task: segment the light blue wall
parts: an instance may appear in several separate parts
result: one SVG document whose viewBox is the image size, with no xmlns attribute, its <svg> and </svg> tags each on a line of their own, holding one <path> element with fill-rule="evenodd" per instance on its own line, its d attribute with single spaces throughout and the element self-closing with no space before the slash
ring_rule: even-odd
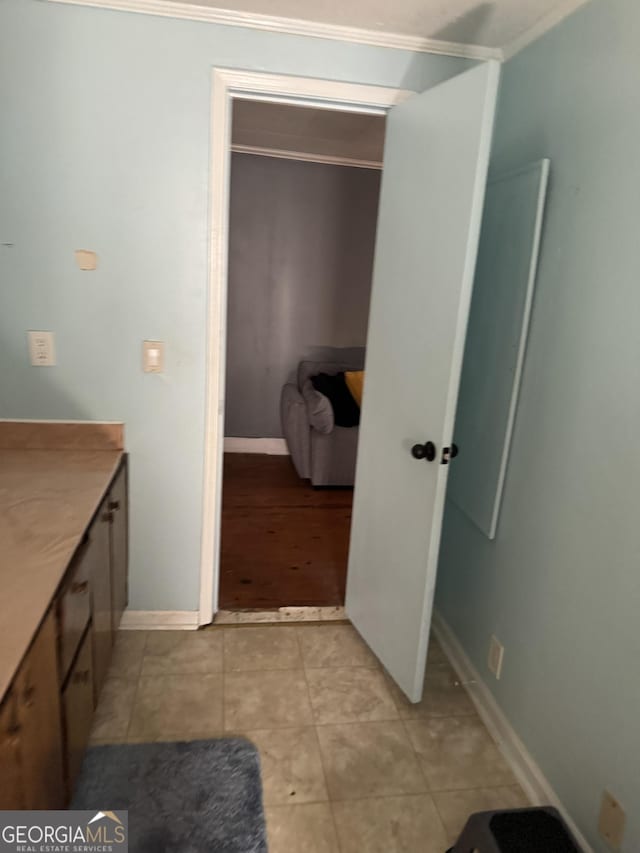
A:
<svg viewBox="0 0 640 853">
<path fill-rule="evenodd" d="M 637 0 L 596 0 L 505 65 L 493 163 L 500 170 L 550 156 L 551 184 L 527 358 L 497 540 L 491 543 L 453 506 L 448 506 L 441 558 L 437 604 L 480 672 L 490 679 L 486 666 L 489 637 L 494 631 L 506 647 L 502 680 L 487 682 L 505 713 L 596 850 L 606 850 L 595 830 L 601 794 L 606 786 L 620 799 L 629 818 L 624 853 L 640 851 L 640 457 L 637 437 L 640 426 L 640 9 Z"/>
<path fill-rule="evenodd" d="M 205 306 L 208 240 L 207 214 L 211 67 L 225 66 L 420 89 L 453 75 L 466 64 L 459 60 L 313 39 L 27 0 L 1 0 L 0 11 L 0 245 L 0 276 L 0 417 L 123 419 L 127 425 L 127 446 L 131 453 L 131 606 L 136 609 L 197 609 L 201 520 L 205 366 Z M 25 329 L 54 329 L 60 365 L 52 370 L 28 367 Z M 140 369 L 141 341 L 145 338 L 166 340 L 167 364 L 165 376 L 144 375 Z M 100 259 L 98 272 L 82 273 L 74 266 L 73 249 L 95 249 Z"/>
</svg>

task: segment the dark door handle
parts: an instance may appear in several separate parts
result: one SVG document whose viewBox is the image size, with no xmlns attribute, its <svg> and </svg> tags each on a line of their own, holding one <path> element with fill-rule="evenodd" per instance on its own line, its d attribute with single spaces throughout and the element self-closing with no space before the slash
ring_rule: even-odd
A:
<svg viewBox="0 0 640 853">
<path fill-rule="evenodd" d="M 411 451 L 412 455 L 415 459 L 421 460 L 425 459 L 430 462 L 434 460 L 436 456 L 436 448 L 434 442 L 428 441 L 423 444 L 417 444 L 413 446 Z"/>
</svg>

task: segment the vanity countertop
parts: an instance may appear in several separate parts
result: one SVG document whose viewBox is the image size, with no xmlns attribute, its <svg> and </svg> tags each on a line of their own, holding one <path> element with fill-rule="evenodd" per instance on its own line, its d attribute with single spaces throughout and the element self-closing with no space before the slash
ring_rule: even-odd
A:
<svg viewBox="0 0 640 853">
<path fill-rule="evenodd" d="M 122 460 L 124 450 L 113 447 L 116 442 L 102 444 L 110 449 L 69 449 L 64 442 L 52 441 L 53 449 L 42 449 L 46 442 L 29 440 L 25 444 L 39 449 L 23 449 L 24 440 L 2 441 L 5 423 L 0 426 L 0 702 L 10 685 L 85 533 Z M 66 443 L 82 446 L 83 440 Z M 34 432 L 29 425 L 27 432 Z"/>
</svg>

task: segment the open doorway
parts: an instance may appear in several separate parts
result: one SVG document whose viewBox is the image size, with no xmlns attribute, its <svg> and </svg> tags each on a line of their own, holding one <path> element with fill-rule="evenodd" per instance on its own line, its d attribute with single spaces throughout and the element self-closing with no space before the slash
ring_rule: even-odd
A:
<svg viewBox="0 0 640 853">
<path fill-rule="evenodd" d="M 361 396 L 384 137 L 385 116 L 243 99 L 233 101 L 230 179 L 223 476 L 220 539 L 220 607 L 225 610 L 271 609 L 281 607 L 336 607 L 344 604 Z"/>
<path fill-rule="evenodd" d="M 441 530 L 458 391 L 477 252 L 500 70 L 498 62 L 481 63 L 414 95 L 402 90 L 214 68 L 212 93 L 211 270 L 207 316 L 206 416 L 200 605 L 199 622 L 204 625 L 219 608 L 220 544 L 224 444 L 227 272 L 232 102 L 240 98 L 386 116 L 384 168 L 376 230 L 375 266 L 366 343 L 366 378 L 358 440 L 357 473 L 352 513 L 345 611 L 357 630 L 411 701 L 418 701 L 422 693 Z"/>
</svg>

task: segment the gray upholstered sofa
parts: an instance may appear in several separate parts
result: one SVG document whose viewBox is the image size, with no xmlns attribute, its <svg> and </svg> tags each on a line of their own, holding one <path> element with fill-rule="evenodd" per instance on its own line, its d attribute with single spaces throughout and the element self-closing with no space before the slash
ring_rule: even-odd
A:
<svg viewBox="0 0 640 853">
<path fill-rule="evenodd" d="M 362 370 L 364 366 L 364 349 L 355 351 L 347 361 L 301 361 L 298 367 L 296 381 L 285 385 L 282 390 L 281 401 L 281 417 L 283 432 L 295 468 L 301 478 L 309 479 L 314 486 L 354 486 L 358 435 L 359 427 L 342 427 L 334 425 L 331 404 L 325 396 L 315 390 L 310 377 L 322 373 L 333 375 L 343 371 Z"/>
</svg>

